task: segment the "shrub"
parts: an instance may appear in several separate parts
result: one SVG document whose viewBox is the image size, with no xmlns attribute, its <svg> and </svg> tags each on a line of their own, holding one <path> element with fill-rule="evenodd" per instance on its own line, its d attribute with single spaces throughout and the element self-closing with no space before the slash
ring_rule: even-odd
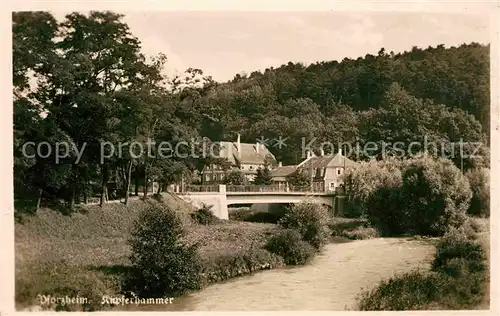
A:
<svg viewBox="0 0 500 316">
<path fill-rule="evenodd" d="M 340 218 L 332 218 L 330 222 L 329 227 L 332 233 L 332 236 L 345 237 L 345 238 L 359 240 L 372 238 L 379 237 L 378 231 L 374 228 L 369 226 L 368 221 L 363 219 L 352 219 Z"/>
<path fill-rule="evenodd" d="M 422 158 L 413 160 L 407 167 L 403 175 L 403 182 L 401 190 L 402 196 L 408 216 L 407 220 L 411 225 L 411 229 L 418 234 L 438 236 L 443 235 L 449 227 L 458 227 L 462 226 L 466 219 L 466 214 L 472 194 L 467 180 L 456 166 L 449 160 L 443 158 L 433 159 L 426 155 Z"/>
<path fill-rule="evenodd" d="M 328 226 L 330 217 L 326 207 L 317 203 L 307 201 L 296 204 L 289 208 L 289 209 L 278 223 L 284 228 L 297 229 L 301 235 L 304 241 L 308 242 L 313 246 L 318 249 L 327 242 L 330 234 Z"/>
<path fill-rule="evenodd" d="M 181 239 L 185 234 L 182 222 L 176 212 L 166 207 L 157 205 L 150 205 L 140 213 L 132 232 L 132 236 L 129 242 L 132 248 L 132 254 L 130 258 L 132 263 L 132 273 L 128 282 L 128 286 L 141 297 L 162 297 L 166 295 L 179 295 L 191 290 L 200 289 L 201 273 L 201 261 L 195 246 L 188 246 L 182 243 Z"/>
<path fill-rule="evenodd" d="M 467 211 L 470 215 L 485 217 L 488 217 L 490 213 L 490 204 L 489 169 L 483 169 L 477 169 L 470 171 L 465 174 L 470 184 L 473 193 L 470 205 Z"/>
<path fill-rule="evenodd" d="M 401 161 L 394 158 L 389 158 L 385 160 L 372 160 L 368 162 L 362 162 L 358 167 L 346 171 L 343 176 L 346 195 L 351 204 L 348 209 L 352 215 L 356 214 L 364 214 L 370 207 L 368 200 L 372 194 L 380 188 L 388 188 L 399 187 L 402 182 L 402 177 L 400 169 L 402 165 Z"/>
<path fill-rule="evenodd" d="M 203 267 L 203 284 L 205 285 L 216 282 L 220 282 L 228 279 L 246 274 L 250 274 L 256 271 L 266 269 L 270 269 L 284 265 L 283 258 L 264 249 L 253 247 L 247 250 L 229 255 L 220 256 L 204 260 Z"/>
<path fill-rule="evenodd" d="M 241 171 L 237 170 L 231 170 L 224 176 L 223 183 L 227 185 L 241 185 L 245 184 L 245 177 L 243 173 Z"/>
<path fill-rule="evenodd" d="M 435 275 L 426 275 L 416 271 L 411 271 L 381 282 L 377 287 L 371 290 L 362 292 L 357 298 L 357 304 L 359 309 L 364 311 L 373 310 L 408 310 L 425 309 L 425 306 L 439 297 L 440 293 L 441 279 Z"/>
<path fill-rule="evenodd" d="M 387 236 L 401 235 L 407 231 L 410 225 L 407 212 L 405 211 L 404 202 L 401 198 L 400 188 L 384 188 L 386 187 L 377 189 L 369 198 L 368 201 L 369 207 L 366 214 L 369 221 L 372 225 L 378 228 L 382 235 Z"/>
<path fill-rule="evenodd" d="M 432 264 L 432 269 L 435 271 L 440 271 L 451 276 L 456 276 L 460 274 L 464 271 L 467 271 L 471 273 L 476 272 L 483 271 L 485 267 L 484 263 L 485 257 L 484 252 L 480 244 L 467 239 L 467 236 L 462 232 L 454 231 L 446 236 L 439 244 L 437 247 L 435 258 Z"/>
<path fill-rule="evenodd" d="M 191 217 L 196 223 L 204 225 L 208 225 L 213 224 L 218 222 L 219 220 L 213 213 L 211 209 L 213 207 L 204 205 L 203 207 L 192 213 L 191 212 Z"/>
<path fill-rule="evenodd" d="M 354 229 L 349 231 L 344 231 L 343 236 L 349 239 L 358 240 L 368 239 L 373 238 L 379 237 L 379 233 L 378 232 L 375 228 L 371 227 L 358 227 Z"/>
<path fill-rule="evenodd" d="M 271 252 L 280 256 L 283 257 L 285 264 L 290 265 L 299 265 L 307 263 L 315 254 L 315 248 L 308 243 L 302 240 L 301 234 L 297 230 L 291 229 L 285 229 L 270 238 L 267 244 L 267 249 Z"/>
</svg>

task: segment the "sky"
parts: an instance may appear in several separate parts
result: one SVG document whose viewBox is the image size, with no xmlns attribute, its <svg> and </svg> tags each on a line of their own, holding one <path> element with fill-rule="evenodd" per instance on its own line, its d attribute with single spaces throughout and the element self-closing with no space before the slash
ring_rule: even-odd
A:
<svg viewBox="0 0 500 316">
<path fill-rule="evenodd" d="M 190 67 L 202 69 L 205 75 L 209 75 L 218 81 L 226 81 L 231 79 L 238 73 L 250 73 L 257 70 L 264 70 L 272 66 L 277 67 L 290 61 L 308 64 L 320 61 L 341 60 L 346 57 L 355 58 L 369 54 L 376 54 L 383 46 L 386 51 L 402 52 L 416 46 L 424 48 L 443 44 L 447 47 L 473 42 L 490 43 L 490 22 L 488 16 L 475 14 L 453 13 L 375 12 L 237 12 L 200 12 L 192 11 L 178 12 L 168 11 L 158 12 L 126 12 L 124 21 L 128 24 L 132 32 L 142 43 L 143 52 L 147 55 L 153 55 L 160 52 L 165 53 L 168 59 L 166 71 L 169 75 L 181 72 Z"/>
</svg>

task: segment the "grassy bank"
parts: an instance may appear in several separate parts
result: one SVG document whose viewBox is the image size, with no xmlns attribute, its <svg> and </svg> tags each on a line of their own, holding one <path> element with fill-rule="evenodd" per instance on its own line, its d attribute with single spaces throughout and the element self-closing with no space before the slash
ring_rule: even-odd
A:
<svg viewBox="0 0 500 316">
<path fill-rule="evenodd" d="M 97 206 L 87 206 L 70 215 L 64 215 L 59 212 L 48 209 L 40 209 L 36 215 L 23 217 L 15 226 L 16 268 L 16 304 L 18 308 L 36 305 L 38 301 L 37 295 L 84 296 L 90 299 L 89 304 L 77 307 L 86 310 L 96 310 L 107 307 L 100 304 L 101 295 L 113 295 L 121 292 L 121 280 L 130 267 L 129 255 L 131 251 L 127 241 L 130 236 L 131 228 L 140 211 L 145 207 L 145 201 L 132 201 L 127 208 L 122 204 L 107 204 L 102 209 Z M 174 196 L 165 196 L 163 202 L 177 209 L 187 227 L 186 244 L 198 244 L 203 263 L 204 283 L 216 282 L 229 278 L 263 269 L 267 269 L 283 265 L 282 259 L 264 250 L 267 239 L 277 230 L 276 225 L 270 224 L 227 221 L 220 221 L 212 225 L 200 225 L 191 221 L 189 214 L 194 211 L 192 207 Z"/>
<path fill-rule="evenodd" d="M 430 310 L 489 309 L 489 220 L 473 218 L 465 226 L 463 230 L 454 232 L 444 236 L 437 246 L 437 250 L 431 271 L 414 271 L 396 276 L 388 280 L 384 280 L 374 289 L 362 292 L 358 298 L 358 309 L 363 310 Z"/>
</svg>

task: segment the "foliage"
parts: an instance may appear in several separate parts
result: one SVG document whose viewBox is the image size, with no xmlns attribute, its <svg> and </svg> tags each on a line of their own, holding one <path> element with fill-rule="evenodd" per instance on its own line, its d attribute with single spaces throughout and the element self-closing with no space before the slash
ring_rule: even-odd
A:
<svg viewBox="0 0 500 316">
<path fill-rule="evenodd" d="M 231 278 L 237 277 L 242 275 L 254 273 L 256 271 L 276 268 L 284 265 L 283 259 L 279 256 L 261 248 L 253 247 L 247 250 L 211 258 L 204 260 L 202 272 L 203 284 L 206 285 L 212 283 L 224 281 Z"/>
<path fill-rule="evenodd" d="M 405 208 L 408 215 L 408 221 L 411 225 L 412 230 L 417 234 L 442 235 L 451 227 L 457 228 L 463 225 L 466 219 L 466 212 L 468 208 L 472 194 L 468 181 L 463 175 L 458 168 L 454 166 L 452 162 L 444 158 L 434 159 L 424 155 L 421 159 L 416 159 L 409 163 L 403 175 L 403 183 L 401 187 L 401 193 L 405 203 Z"/>
<path fill-rule="evenodd" d="M 306 241 L 317 249 L 319 249 L 328 241 L 328 237 L 330 233 L 328 226 L 330 217 L 327 208 L 321 204 L 307 201 L 292 205 L 278 223 L 284 228 L 291 229 L 297 229 L 301 235 L 304 241 Z"/>
<path fill-rule="evenodd" d="M 355 168 L 346 170 L 343 176 L 345 190 L 349 203 L 351 207 L 358 206 L 361 210 L 362 214 L 366 214 L 370 210 L 373 199 L 372 195 L 380 188 L 392 188 L 399 187 L 402 182 L 401 170 L 402 162 L 395 158 L 388 158 L 384 160 L 371 160 L 367 162 L 361 162 L 359 166 Z"/>
<path fill-rule="evenodd" d="M 132 34 L 122 15 L 107 11 L 103 12 L 92 11 L 86 14 L 70 12 L 59 23 L 50 12 L 13 12 L 14 156 L 14 182 L 16 199 L 33 200 L 35 210 L 44 201 L 58 202 L 62 199 L 71 209 L 79 202 L 85 202 L 92 193 L 90 188 L 97 185 L 102 201 L 106 195 L 106 184 L 111 180 L 116 181 L 120 192 L 128 192 L 132 183 L 145 188 L 154 180 L 163 185 L 191 180 L 191 173 L 215 161 L 214 157 L 195 158 L 185 146 L 175 146 L 186 140 L 194 140 L 194 154 L 202 152 L 202 140 L 229 140 L 238 132 L 244 142 L 253 142 L 261 136 L 270 139 L 287 138 L 286 147 L 268 146 L 278 160 L 285 164 L 297 164 L 303 161 L 302 140 L 313 140 L 312 149 L 318 149 L 322 140 L 354 146 L 358 140 L 375 142 L 381 145 L 402 142 L 405 147 L 411 142 L 435 142 L 428 151 L 432 151 L 441 143 L 447 144 L 442 152 L 465 170 L 488 166 L 489 104 L 489 47 L 475 43 L 447 48 L 441 45 L 424 49 L 416 47 L 401 53 L 386 52 L 382 47 L 378 54 L 355 59 L 346 58 L 341 61 L 323 61 L 306 66 L 290 62 L 279 67 L 252 72 L 249 76 L 237 76 L 229 82 L 217 83 L 200 69 L 188 68 L 182 76 L 164 78 L 162 74 L 168 55 L 146 56 L 142 54 L 140 40 Z M 26 141 L 47 142 L 54 148 L 56 143 L 66 142 L 75 145 L 59 163 L 55 163 L 54 151 L 47 158 L 23 156 L 22 149 Z M 128 148 L 132 142 L 146 143 L 152 140 L 151 157 L 135 157 Z M 481 144 L 481 160 L 456 155 L 460 139 L 465 140 L 464 153 L 471 154 L 473 142 Z M 368 176 L 369 185 L 358 187 L 352 197 L 362 204 L 377 186 Z M 109 147 L 103 151 L 110 157 L 100 161 L 101 142 L 126 143 L 119 158 Z M 289 181 L 296 186 L 308 186 L 310 178 L 295 173 Z M 173 155 L 156 145 L 165 140 L 180 151 L 179 155 Z M 391 149 L 388 153 L 410 157 L 410 152 Z M 235 176 L 226 182 L 239 185 L 244 182 L 240 176 Z M 269 184 L 269 177 L 264 169 L 261 183 Z M 29 87 L 29 77 L 35 78 L 37 85 Z M 384 159 L 379 147 L 373 154 Z M 368 156 L 362 153 L 357 158 L 365 160 Z M 79 152 L 85 142 L 86 146 L 80 157 Z"/>
<path fill-rule="evenodd" d="M 139 216 L 133 229 L 130 244 L 132 248 L 131 260 L 133 269 L 129 282 L 131 289 L 141 297 L 162 297 L 166 295 L 179 295 L 191 290 L 199 289 L 201 285 L 201 261 L 195 246 L 189 246 L 182 243 L 181 239 L 185 234 L 181 220 L 174 211 L 166 207 L 157 206 L 147 207 Z"/>
<path fill-rule="evenodd" d="M 255 178 L 253 182 L 254 182 L 255 185 L 271 185 L 272 183 L 272 178 L 271 173 L 268 167 L 266 165 L 264 168 L 260 168 L 260 166 L 257 170 L 257 173 Z"/>
<path fill-rule="evenodd" d="M 464 271 L 464 269 L 471 273 L 482 271 L 485 269 L 484 261 L 485 257 L 484 252 L 480 244 L 471 240 L 462 232 L 454 230 L 446 234 L 437 247 L 437 251 L 432 265 L 432 269 L 446 274 L 452 276 L 456 276 Z"/>
<path fill-rule="evenodd" d="M 227 185 L 241 185 L 245 184 L 245 177 L 243 173 L 241 171 L 237 170 L 231 170 L 224 176 L 223 183 Z"/>
<path fill-rule="evenodd" d="M 268 240 L 267 248 L 270 252 L 274 253 L 284 258 L 285 265 L 301 265 L 306 263 L 312 259 L 316 251 L 314 247 L 307 242 L 303 240 L 301 235 L 296 229 L 285 229 L 274 235 Z"/>
<path fill-rule="evenodd" d="M 369 205 L 366 215 L 371 224 L 375 227 L 385 236 L 391 236 L 400 235 L 406 233 L 412 229 L 412 224 L 410 221 L 409 211 L 406 207 L 400 188 L 387 187 L 383 187 L 378 189 L 371 195 L 367 201 L 367 205 Z"/>
<path fill-rule="evenodd" d="M 305 171 L 301 169 L 298 169 L 295 171 L 286 178 L 287 182 L 291 185 L 297 187 L 309 187 L 311 184 L 311 179 L 309 175 Z"/>
<path fill-rule="evenodd" d="M 192 218 L 196 223 L 204 225 L 208 225 L 213 224 L 218 222 L 218 218 L 214 215 L 212 209 L 211 211 L 211 206 L 208 206 L 204 205 L 204 206 L 193 213 L 190 214 Z"/>
<path fill-rule="evenodd" d="M 447 310 L 470 309 L 476 309 L 483 299 L 487 280 L 485 273 L 485 262 L 484 249 L 477 243 L 469 239 L 464 232 L 459 229 L 451 229 L 442 239 L 438 245 L 432 266 L 434 271 L 426 272 L 414 271 L 397 275 L 389 280 L 385 280 L 372 290 L 364 291 L 357 297 L 357 308 L 361 310 L 417 310 L 442 309 Z"/>
<path fill-rule="evenodd" d="M 358 240 L 374 238 L 379 237 L 379 232 L 374 228 L 369 225 L 370 223 L 365 219 L 364 219 L 354 218 L 356 219 L 335 217 L 330 220 L 329 227 L 332 233 L 332 236 L 348 238 L 349 239 Z"/>
<path fill-rule="evenodd" d="M 476 216 L 488 217 L 490 214 L 490 178 L 489 169 L 476 169 L 471 171 L 470 171 L 465 174 L 470 184 L 473 193 L 470 206 L 467 212 L 469 215 Z"/>
<path fill-rule="evenodd" d="M 426 305 L 439 298 L 440 292 L 441 280 L 435 276 L 423 274 L 417 271 L 411 271 L 386 280 L 381 281 L 379 285 L 370 291 L 364 291 L 358 297 L 358 309 L 365 311 L 382 311 L 397 310 L 395 311 L 426 309 Z"/>
</svg>

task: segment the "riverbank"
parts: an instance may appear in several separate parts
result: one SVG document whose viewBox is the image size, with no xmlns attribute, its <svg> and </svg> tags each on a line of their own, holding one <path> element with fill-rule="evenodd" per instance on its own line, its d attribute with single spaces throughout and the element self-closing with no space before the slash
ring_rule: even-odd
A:
<svg viewBox="0 0 500 316">
<path fill-rule="evenodd" d="M 95 206 L 86 206 L 69 215 L 64 215 L 57 211 L 46 209 L 39 210 L 36 215 L 23 217 L 15 226 L 16 274 L 16 308 L 21 309 L 38 304 L 37 295 L 76 295 L 88 297 L 92 302 L 83 308 L 88 310 L 101 309 L 100 298 L 104 295 L 119 295 L 121 291 L 121 282 L 130 266 L 130 248 L 127 243 L 132 225 L 146 202 L 138 200 L 132 202 L 126 207 L 120 203 L 107 204 L 102 208 Z M 277 229 L 276 225 L 264 223 L 254 223 L 230 221 L 219 221 L 212 225 L 199 225 L 190 220 L 190 215 L 194 210 L 190 205 L 175 197 L 167 195 L 163 202 L 177 209 L 189 232 L 185 240 L 187 244 L 198 244 L 200 254 L 204 262 L 206 283 L 217 282 L 228 278 L 262 269 L 268 269 L 284 265 L 279 258 L 262 249 L 267 240 Z M 251 264 L 245 259 L 251 254 Z M 46 306 L 47 310 L 55 306 Z"/>
<path fill-rule="evenodd" d="M 464 310 L 489 309 L 490 266 L 489 261 L 489 219 L 479 218 L 469 218 L 463 228 L 459 230 L 452 230 L 442 237 L 437 245 L 437 252 L 433 259 L 431 268 L 426 270 L 412 271 L 394 276 L 381 282 L 375 287 L 370 290 L 364 291 L 358 296 L 356 309 L 365 311 L 400 310 Z"/>
<path fill-rule="evenodd" d="M 281 311 L 318 310 L 342 311 L 354 307 L 356 295 L 363 289 L 374 287 L 376 283 L 397 273 L 401 273 L 415 269 L 428 269 L 435 252 L 435 240 L 430 239 L 420 240 L 413 238 L 374 238 L 365 240 L 355 240 L 329 244 L 307 265 L 269 270 L 211 285 L 203 290 L 174 299 L 173 304 L 166 306 L 119 306 L 114 310 L 127 311 Z"/>
</svg>

